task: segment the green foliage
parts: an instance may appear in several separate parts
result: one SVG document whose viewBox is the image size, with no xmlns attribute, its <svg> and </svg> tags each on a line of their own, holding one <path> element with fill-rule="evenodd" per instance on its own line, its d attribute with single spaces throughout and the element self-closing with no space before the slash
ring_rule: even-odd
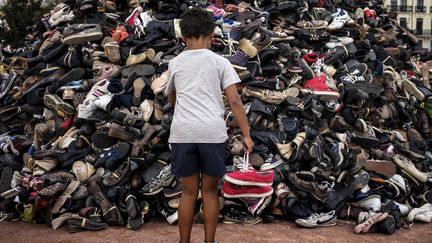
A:
<svg viewBox="0 0 432 243">
<path fill-rule="evenodd" d="M 13 47 L 22 47 L 25 41 L 25 37 L 29 32 L 29 28 L 38 22 L 43 13 L 41 7 L 41 0 L 10 0 L 12 1 L 7 1 L 6 5 L 2 7 L 3 19 L 8 23 L 9 29 L 0 31 L 0 39 Z"/>
</svg>

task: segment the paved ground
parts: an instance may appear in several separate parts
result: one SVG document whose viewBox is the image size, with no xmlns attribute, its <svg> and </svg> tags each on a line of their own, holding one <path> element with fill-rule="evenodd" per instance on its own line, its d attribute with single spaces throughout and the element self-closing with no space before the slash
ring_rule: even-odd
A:
<svg viewBox="0 0 432 243">
<path fill-rule="evenodd" d="M 432 242 L 432 224 L 417 224 L 409 229 L 401 229 L 392 235 L 373 234 L 357 235 L 352 233 L 353 225 L 342 222 L 338 222 L 338 226 L 325 228 L 307 229 L 299 228 L 295 224 L 286 222 L 278 222 L 271 224 L 260 224 L 252 226 L 234 225 L 219 224 L 217 236 L 219 242 L 245 243 L 280 242 L 379 242 Z M 93 243 L 98 242 L 176 242 L 177 238 L 177 227 L 169 225 L 164 222 L 156 220 L 145 224 L 140 230 L 136 232 L 120 227 L 110 227 L 105 230 L 97 232 L 85 232 L 74 234 L 69 234 L 63 228 L 56 231 L 44 225 L 34 225 L 23 222 L 9 223 L 11 222 L 4 222 L 0 223 L 0 242 L 4 243 L 11 242 L 81 242 L 79 243 L 89 242 Z M 193 238 L 192 242 L 198 243 L 202 241 L 203 229 L 203 225 L 195 225 L 193 229 Z"/>
</svg>

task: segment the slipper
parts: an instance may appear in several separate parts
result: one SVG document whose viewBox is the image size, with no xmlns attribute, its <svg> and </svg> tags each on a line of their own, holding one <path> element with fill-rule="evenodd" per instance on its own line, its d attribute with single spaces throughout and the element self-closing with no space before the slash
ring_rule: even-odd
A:
<svg viewBox="0 0 432 243">
<path fill-rule="evenodd" d="M 139 106 L 141 102 L 141 97 L 142 91 L 146 85 L 143 79 L 144 78 L 138 78 L 134 81 L 133 86 L 134 92 L 133 99 L 132 101 L 135 106 Z"/>
<path fill-rule="evenodd" d="M 97 222 L 93 220 L 84 218 L 73 218 L 67 220 L 67 231 L 70 233 L 75 233 L 80 232 L 84 229 L 86 230 L 95 231 L 102 230 L 108 227 L 109 226 L 105 223 L 101 222 Z"/>
<path fill-rule="evenodd" d="M 367 233 L 373 225 L 379 222 L 384 220 L 388 217 L 388 213 L 376 213 L 376 214 L 364 222 L 355 226 L 354 231 L 354 232 L 358 234 L 363 233 Z"/>
<path fill-rule="evenodd" d="M 62 214 L 58 217 L 53 220 L 52 219 L 51 225 L 54 230 L 56 230 L 58 229 L 66 223 L 68 219 L 76 218 L 79 219 L 83 219 L 83 217 L 82 217 L 77 214 L 67 213 L 63 213 L 65 214 Z"/>
</svg>

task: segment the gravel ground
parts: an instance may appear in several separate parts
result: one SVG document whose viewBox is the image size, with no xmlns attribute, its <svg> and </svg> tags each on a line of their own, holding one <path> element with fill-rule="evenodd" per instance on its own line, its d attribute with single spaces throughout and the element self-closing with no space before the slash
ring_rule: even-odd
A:
<svg viewBox="0 0 432 243">
<path fill-rule="evenodd" d="M 244 242 L 251 243 L 274 242 L 376 242 L 432 242 L 432 224 L 417 224 L 409 229 L 400 229 L 392 235 L 372 234 L 357 235 L 352 233 L 353 225 L 340 220 L 338 226 L 309 229 L 298 228 L 295 224 L 287 222 L 278 222 L 271 224 L 260 224 L 252 226 L 219 224 L 217 238 L 218 242 L 232 242 L 239 243 Z M 147 223 L 139 230 L 135 232 L 122 227 L 110 227 L 105 230 L 97 232 L 84 232 L 73 234 L 67 233 L 65 229 L 60 229 L 55 231 L 51 228 L 44 225 L 36 225 L 23 222 L 2 222 L 0 228 L 0 242 L 4 243 L 9 242 L 81 242 L 79 243 L 89 242 L 93 243 L 100 242 L 176 242 L 178 238 L 177 233 L 177 227 L 169 225 L 159 220 L 155 220 Z M 203 225 L 195 225 L 193 228 L 192 242 L 200 243 L 203 239 Z"/>
</svg>

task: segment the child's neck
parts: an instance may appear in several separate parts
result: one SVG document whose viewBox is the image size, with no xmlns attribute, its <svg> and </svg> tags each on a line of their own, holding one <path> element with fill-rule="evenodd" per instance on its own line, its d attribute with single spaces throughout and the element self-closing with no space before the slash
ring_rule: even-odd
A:
<svg viewBox="0 0 432 243">
<path fill-rule="evenodd" d="M 185 40 L 188 50 L 195 50 L 202 49 L 206 49 L 209 47 L 210 39 L 209 37 L 202 37 L 198 38 L 188 39 Z"/>
</svg>

